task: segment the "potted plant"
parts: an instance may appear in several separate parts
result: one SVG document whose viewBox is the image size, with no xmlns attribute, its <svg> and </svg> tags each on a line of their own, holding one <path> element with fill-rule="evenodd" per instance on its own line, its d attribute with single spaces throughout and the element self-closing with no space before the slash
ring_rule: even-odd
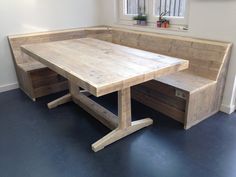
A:
<svg viewBox="0 0 236 177">
<path fill-rule="evenodd" d="M 135 20 L 137 25 L 143 25 L 143 26 L 147 25 L 147 15 L 140 14 L 140 15 L 133 17 L 133 20 Z"/>
<path fill-rule="evenodd" d="M 159 17 L 159 21 L 157 21 L 157 27 L 162 28 L 168 28 L 169 26 L 169 20 L 165 19 L 164 16 L 170 12 L 166 11 L 164 12 L 162 12 Z"/>
</svg>

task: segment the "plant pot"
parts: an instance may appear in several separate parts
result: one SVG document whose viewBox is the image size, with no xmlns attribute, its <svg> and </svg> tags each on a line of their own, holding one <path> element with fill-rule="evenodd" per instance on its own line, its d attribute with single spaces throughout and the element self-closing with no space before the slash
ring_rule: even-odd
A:
<svg viewBox="0 0 236 177">
<path fill-rule="evenodd" d="M 167 20 L 163 21 L 157 21 L 157 27 L 160 28 L 169 28 L 169 21 Z"/>
<path fill-rule="evenodd" d="M 161 28 L 162 24 L 162 21 L 157 21 L 157 27 L 160 28 Z"/>
<path fill-rule="evenodd" d="M 164 28 L 169 28 L 169 21 L 166 21 L 162 23 L 161 27 Z"/>
<path fill-rule="evenodd" d="M 146 26 L 147 25 L 147 21 L 141 20 L 136 20 L 136 24 L 139 25 Z"/>
</svg>

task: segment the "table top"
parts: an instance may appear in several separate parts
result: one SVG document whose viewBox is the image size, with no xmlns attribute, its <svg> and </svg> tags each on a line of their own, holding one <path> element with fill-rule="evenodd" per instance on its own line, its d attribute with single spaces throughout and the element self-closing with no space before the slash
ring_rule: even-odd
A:
<svg viewBox="0 0 236 177">
<path fill-rule="evenodd" d="M 69 40 L 35 44 L 25 45 L 20 48 L 24 51 L 23 52 L 40 62 L 72 82 L 87 90 L 92 94 L 96 96 L 101 96 L 116 91 L 142 83 L 164 75 L 179 71 L 188 68 L 188 61 L 181 59 L 153 53 L 141 50 L 119 45 L 91 38 L 82 38 L 80 39 Z"/>
</svg>

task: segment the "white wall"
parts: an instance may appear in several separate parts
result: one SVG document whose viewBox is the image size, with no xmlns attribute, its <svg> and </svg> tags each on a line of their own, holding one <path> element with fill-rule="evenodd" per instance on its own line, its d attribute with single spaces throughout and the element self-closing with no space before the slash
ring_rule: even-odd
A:
<svg viewBox="0 0 236 177">
<path fill-rule="evenodd" d="M 233 50 L 232 56 L 228 73 L 227 81 L 224 95 L 222 107 L 222 111 L 229 113 L 235 110 L 236 84 L 236 20 L 235 22 L 236 14 L 236 0 L 190 0 L 189 21 L 189 32 L 183 32 L 159 31 L 157 32 L 164 33 L 168 33 L 186 36 L 190 36 L 194 37 L 203 38 L 233 42 L 235 44 Z M 101 12 L 103 12 L 103 23 L 109 25 L 113 25 L 116 21 L 116 0 L 102 0 L 102 7 Z"/>
<path fill-rule="evenodd" d="M 100 6 L 99 0 L 0 0 L 0 92 L 9 89 L 17 87 L 17 81 L 8 43 L 7 40 L 7 35 L 25 33 L 39 31 L 58 29 L 73 28 L 77 27 L 94 26 L 100 24 L 99 12 L 98 10 Z"/>
</svg>

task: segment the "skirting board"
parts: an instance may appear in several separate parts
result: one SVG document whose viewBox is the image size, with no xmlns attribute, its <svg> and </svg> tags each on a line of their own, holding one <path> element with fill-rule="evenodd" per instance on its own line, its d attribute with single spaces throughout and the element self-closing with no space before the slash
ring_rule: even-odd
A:
<svg viewBox="0 0 236 177">
<path fill-rule="evenodd" d="M 228 114 L 232 114 L 236 109 L 236 105 L 233 105 L 229 106 L 231 105 L 226 105 L 222 104 L 220 110 L 221 111 Z"/>
<path fill-rule="evenodd" d="M 0 93 L 3 92 L 9 91 L 15 89 L 19 88 L 19 87 L 18 83 L 11 83 L 13 84 L 1 85 L 0 88 Z"/>
</svg>

